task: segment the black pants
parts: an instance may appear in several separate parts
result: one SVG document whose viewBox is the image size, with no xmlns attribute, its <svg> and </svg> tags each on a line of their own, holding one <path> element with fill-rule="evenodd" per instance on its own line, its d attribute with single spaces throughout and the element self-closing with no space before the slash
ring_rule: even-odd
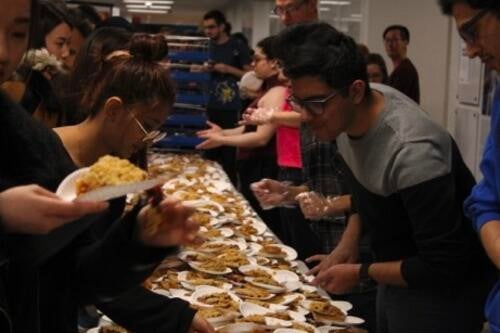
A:
<svg viewBox="0 0 500 333">
<path fill-rule="evenodd" d="M 281 239 L 282 235 L 281 220 L 280 221 L 279 209 L 263 210 L 250 188 L 251 184 L 264 178 L 277 179 L 278 173 L 278 168 L 276 162 L 276 156 L 270 155 L 269 156 L 255 157 L 243 159 L 237 161 L 238 171 L 240 186 L 240 191 L 249 202 L 252 207 L 260 217 L 277 237 Z"/>
<path fill-rule="evenodd" d="M 477 333 L 481 332 L 484 321 L 483 309 L 489 284 L 482 281 L 471 282 L 460 290 L 452 291 L 412 289 L 389 286 L 379 286 L 377 297 L 377 317 L 378 333 L 398 333 L 402 332 L 409 333 Z"/>
<path fill-rule="evenodd" d="M 212 149 L 205 152 L 204 156 L 209 159 L 218 162 L 222 167 L 235 187 L 237 184 L 236 154 L 236 148 L 232 147 L 220 147 L 218 148 Z M 239 117 L 239 110 L 223 110 L 207 109 L 207 115 L 209 120 L 224 129 L 227 129 L 236 127 Z"/>
<path fill-rule="evenodd" d="M 298 206 L 289 208 L 285 207 L 280 208 L 281 223 L 283 231 L 283 236 L 282 241 L 286 244 L 294 248 L 297 251 L 299 260 L 304 260 L 309 257 L 316 254 L 322 253 L 320 240 L 310 227 L 310 223 L 304 216 Z M 295 168 L 280 168 L 278 180 L 283 181 L 289 181 L 294 185 L 300 185 L 303 183 L 302 176 L 302 170 Z"/>
</svg>

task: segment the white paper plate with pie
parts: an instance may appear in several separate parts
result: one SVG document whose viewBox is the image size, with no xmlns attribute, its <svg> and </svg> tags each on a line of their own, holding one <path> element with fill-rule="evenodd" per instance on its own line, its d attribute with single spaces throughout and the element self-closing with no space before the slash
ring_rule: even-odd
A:
<svg viewBox="0 0 500 333">
<path fill-rule="evenodd" d="M 270 245 L 265 245 L 259 250 L 258 255 L 270 258 L 277 259 L 284 259 L 290 261 L 295 260 L 298 256 L 296 250 L 291 247 L 285 245 L 279 244 L 274 244 Z"/>
<path fill-rule="evenodd" d="M 232 292 L 219 288 L 208 286 L 202 286 L 197 288 L 191 296 L 192 301 L 199 305 L 208 307 L 227 308 L 229 303 L 229 302 L 233 302 L 239 306 L 242 301 L 237 295 Z"/>
<path fill-rule="evenodd" d="M 87 173 L 90 168 L 83 168 L 73 172 L 64 179 L 59 186 L 56 192 L 56 194 L 64 200 L 69 201 L 106 201 L 112 199 L 121 197 L 132 193 L 136 193 L 147 190 L 160 185 L 167 179 L 163 177 L 125 184 L 112 186 L 107 186 L 101 187 L 79 195 L 77 195 L 77 188 L 76 184 L 77 180 Z"/>
</svg>

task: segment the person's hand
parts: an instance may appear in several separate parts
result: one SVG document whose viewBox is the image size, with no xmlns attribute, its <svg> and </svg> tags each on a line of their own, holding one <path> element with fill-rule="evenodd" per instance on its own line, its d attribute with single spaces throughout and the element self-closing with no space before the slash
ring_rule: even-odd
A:
<svg viewBox="0 0 500 333">
<path fill-rule="evenodd" d="M 307 219 L 312 220 L 319 220 L 325 217 L 330 215 L 330 207 L 335 201 L 336 197 L 333 198 L 327 197 L 315 192 L 305 192 L 301 193 L 295 198 L 299 204 L 302 212 Z"/>
<path fill-rule="evenodd" d="M 268 209 L 274 207 L 281 206 L 287 204 L 287 195 L 289 191 L 289 186 L 287 183 L 274 180 L 270 179 L 263 179 L 258 182 L 252 183 L 250 187 L 256 198 L 263 209 Z"/>
<path fill-rule="evenodd" d="M 138 215 L 139 239 L 146 245 L 157 247 L 167 247 L 193 244 L 202 241 L 196 236 L 200 226 L 189 217 L 195 212 L 193 208 L 185 206 L 178 200 L 171 198 L 167 198 L 160 203 L 157 207 L 152 207 L 148 205 L 141 209 Z"/>
<path fill-rule="evenodd" d="M 340 243 L 329 255 L 319 254 L 321 255 L 315 255 L 305 259 L 306 263 L 320 262 L 305 274 L 309 275 L 315 275 L 321 272 L 326 270 L 335 265 L 346 263 L 355 263 L 358 258 L 358 246 L 348 246 L 344 244 Z"/>
<path fill-rule="evenodd" d="M 216 124 L 209 121 L 206 122 L 206 123 L 209 128 L 207 129 L 196 132 L 197 136 L 200 137 L 204 138 L 206 135 L 214 133 L 220 133 L 222 132 L 222 128 Z"/>
<path fill-rule="evenodd" d="M 326 270 L 319 273 L 317 277 L 313 280 L 312 285 L 318 286 L 322 288 L 326 291 L 330 293 L 337 294 L 343 294 L 348 293 L 354 289 L 358 285 L 360 280 L 359 275 L 360 264 L 338 264 L 331 267 Z"/>
<path fill-rule="evenodd" d="M 198 137 L 206 139 L 205 140 L 194 148 L 198 149 L 205 150 L 213 149 L 219 147 L 223 145 L 222 140 L 225 137 L 220 133 L 215 132 L 211 133 L 208 133 L 204 135 L 201 135 Z"/>
<path fill-rule="evenodd" d="M 215 330 L 208 321 L 207 321 L 198 313 L 196 313 L 194 317 L 188 332 L 191 333 L 213 333 L 217 332 Z"/>
<path fill-rule="evenodd" d="M 275 110 L 271 108 L 248 108 L 242 116 L 242 120 L 238 123 L 241 125 L 261 125 L 269 123 L 272 121 Z"/>
<path fill-rule="evenodd" d="M 55 194 L 37 185 L 26 185 L 12 188 L 0 193 L 0 219 L 4 229 L 8 232 L 13 233 L 42 234 L 46 234 L 55 229 L 71 221 L 78 219 L 85 215 L 97 213 L 104 210 L 108 207 L 108 203 L 104 202 L 87 202 L 77 201 L 69 202 L 63 200 Z"/>
</svg>

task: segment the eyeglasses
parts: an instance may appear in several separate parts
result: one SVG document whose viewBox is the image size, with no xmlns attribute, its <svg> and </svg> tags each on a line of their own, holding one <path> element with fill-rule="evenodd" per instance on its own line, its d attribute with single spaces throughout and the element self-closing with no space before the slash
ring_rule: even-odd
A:
<svg viewBox="0 0 500 333">
<path fill-rule="evenodd" d="M 384 43 L 387 44 L 395 44 L 401 42 L 399 41 L 403 41 L 403 39 L 384 39 Z"/>
<path fill-rule="evenodd" d="M 206 30 L 212 30 L 218 27 L 216 26 L 218 25 L 209 25 L 202 27 Z"/>
<path fill-rule="evenodd" d="M 484 9 L 482 10 L 481 10 L 477 13 L 471 18 L 460 26 L 458 29 L 460 35 L 466 43 L 470 44 L 474 43 L 477 38 L 477 25 L 480 20 L 488 13 L 488 10 Z"/>
<path fill-rule="evenodd" d="M 298 3 L 282 7 L 278 6 L 274 7 L 274 8 L 272 11 L 272 13 L 279 16 L 283 16 L 287 14 L 290 14 L 299 10 L 301 6 L 305 4 L 307 1 L 308 0 L 303 0 Z"/>
<path fill-rule="evenodd" d="M 309 100 L 302 100 L 298 98 L 292 94 L 287 99 L 294 111 L 299 112 L 307 111 L 316 116 L 322 115 L 325 111 L 325 107 L 327 103 L 328 103 L 340 94 L 340 90 L 329 95 L 323 99 Z"/>
<path fill-rule="evenodd" d="M 146 143 L 155 143 L 165 138 L 166 134 L 167 133 L 158 130 L 148 131 L 145 128 L 135 115 L 132 114 L 133 118 L 138 126 L 143 131 L 144 135 L 142 141 Z"/>
</svg>

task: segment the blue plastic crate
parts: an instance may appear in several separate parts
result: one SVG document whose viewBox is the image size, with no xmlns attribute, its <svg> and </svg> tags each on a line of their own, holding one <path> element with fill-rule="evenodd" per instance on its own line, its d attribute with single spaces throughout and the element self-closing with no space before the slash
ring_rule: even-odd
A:
<svg viewBox="0 0 500 333">
<path fill-rule="evenodd" d="M 195 148 L 199 144 L 205 140 L 197 137 L 191 137 L 179 135 L 174 135 L 172 136 L 168 136 L 155 144 L 154 147 L 159 148 L 180 148 L 184 147 L 189 148 Z"/>
<path fill-rule="evenodd" d="M 209 60 L 209 53 L 207 52 L 185 51 L 173 51 L 169 53 L 168 57 L 171 61 L 176 62 L 205 62 Z"/>
<path fill-rule="evenodd" d="M 178 70 L 173 70 L 172 72 L 171 70 L 171 75 L 172 79 L 178 82 L 189 82 L 206 83 L 210 82 L 211 77 L 209 73 L 195 73 L 186 71 Z"/>
<path fill-rule="evenodd" d="M 199 128 L 205 127 L 207 119 L 208 118 L 204 115 L 191 115 L 175 114 L 170 115 L 165 123 L 166 126 L 184 126 L 201 127 Z"/>
<path fill-rule="evenodd" d="M 207 105 L 208 101 L 208 95 L 200 94 L 194 94 L 182 93 L 182 92 L 177 94 L 176 102 L 179 103 L 187 104 L 200 105 Z"/>
</svg>

